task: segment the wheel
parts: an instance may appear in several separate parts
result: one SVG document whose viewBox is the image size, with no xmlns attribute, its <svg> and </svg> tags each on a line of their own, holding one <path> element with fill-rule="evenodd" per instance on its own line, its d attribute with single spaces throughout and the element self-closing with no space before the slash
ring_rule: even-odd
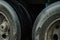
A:
<svg viewBox="0 0 60 40">
<path fill-rule="evenodd" d="M 2 0 L 0 0 L 0 40 L 20 40 L 21 38 L 20 39 L 21 35 L 21 29 L 20 26 L 21 28 L 18 17 L 15 11 L 6 1 Z"/>
<path fill-rule="evenodd" d="M 59 33 L 60 29 L 60 1 L 59 1 L 57 2 L 56 2 L 52 4 L 46 8 L 40 13 L 36 19 L 36 20 L 33 27 L 32 34 L 32 40 L 60 40 L 60 31 Z"/>
</svg>

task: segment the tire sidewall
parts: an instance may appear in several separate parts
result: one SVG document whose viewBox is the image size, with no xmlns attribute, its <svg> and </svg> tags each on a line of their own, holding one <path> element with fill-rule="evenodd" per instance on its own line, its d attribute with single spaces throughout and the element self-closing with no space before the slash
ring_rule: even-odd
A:
<svg viewBox="0 0 60 40">
<path fill-rule="evenodd" d="M 50 23 L 59 18 L 60 16 L 58 18 L 58 15 L 60 15 L 60 10 L 59 12 L 60 8 L 60 1 L 56 2 L 52 4 L 46 8 L 40 13 L 36 19 L 36 20 L 33 26 L 32 35 L 32 40 L 35 40 L 34 36 L 35 37 L 36 30 L 39 28 L 40 28 L 39 35 L 39 39 L 37 40 L 44 40 L 45 33 L 46 29 Z M 50 22 L 49 23 L 49 21 L 50 21 Z M 46 26 L 45 27 L 45 25 L 46 25 Z"/>
</svg>

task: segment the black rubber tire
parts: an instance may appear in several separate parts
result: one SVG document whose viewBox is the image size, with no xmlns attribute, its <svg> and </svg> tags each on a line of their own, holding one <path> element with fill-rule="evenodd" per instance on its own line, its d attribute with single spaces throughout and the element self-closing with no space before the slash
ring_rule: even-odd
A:
<svg viewBox="0 0 60 40">
<path fill-rule="evenodd" d="M 32 26 L 32 21 L 30 15 L 24 6 L 17 0 L 6 0 L 14 9 L 16 12 L 18 16 L 19 20 L 21 24 L 21 40 L 31 40 L 33 38 L 31 38 Z M 19 35 L 19 34 L 18 33 L 18 35 Z"/>
<path fill-rule="evenodd" d="M 60 1 L 56 2 L 52 4 L 46 8 L 40 13 L 36 19 L 36 20 L 33 27 L 32 34 L 32 40 L 45 40 L 45 32 L 49 25 L 51 23 L 55 20 L 59 18 L 60 18 Z M 38 36 L 39 37 L 36 36 L 37 34 Z M 37 38 L 36 39 L 36 37 L 37 37 Z"/>
<path fill-rule="evenodd" d="M 16 37 L 16 40 L 21 40 L 21 26 L 18 17 L 14 9 L 6 1 L 3 0 L 0 0 L 0 11 L 2 11 L 4 14 L 7 17 L 11 24 L 11 33 L 12 35 L 10 35 L 11 36 L 11 40 L 15 40 L 14 38 Z M 12 29 L 14 29 L 12 30 Z M 12 33 L 14 33 L 12 34 Z M 13 35 L 14 34 L 14 35 Z"/>
</svg>

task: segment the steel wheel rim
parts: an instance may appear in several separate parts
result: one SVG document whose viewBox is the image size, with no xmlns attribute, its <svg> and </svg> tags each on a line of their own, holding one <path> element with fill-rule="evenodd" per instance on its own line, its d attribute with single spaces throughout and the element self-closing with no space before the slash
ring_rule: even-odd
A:
<svg viewBox="0 0 60 40">
<path fill-rule="evenodd" d="M 46 28 L 45 36 L 45 40 L 59 40 L 59 39 L 60 35 L 59 37 L 60 33 L 59 35 L 60 31 L 59 33 L 60 27 L 59 28 L 60 24 L 59 26 L 60 22 L 60 18 L 55 20 L 48 26 L 47 30 Z"/>
<path fill-rule="evenodd" d="M 9 22 L 7 17 L 5 16 L 3 12 L 0 12 L 0 19 L 1 17 L 0 22 L 0 40 L 9 40 L 9 35 L 10 31 L 8 30 L 10 30 L 9 26 Z"/>
</svg>

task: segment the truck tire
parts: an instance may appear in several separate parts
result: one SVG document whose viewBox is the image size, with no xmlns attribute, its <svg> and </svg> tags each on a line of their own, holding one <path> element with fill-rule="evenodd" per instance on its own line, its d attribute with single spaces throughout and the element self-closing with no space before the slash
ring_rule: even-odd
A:
<svg viewBox="0 0 60 40">
<path fill-rule="evenodd" d="M 52 4 L 46 8 L 40 13 L 36 19 L 36 20 L 33 27 L 32 34 L 32 40 L 60 40 L 60 1 L 56 2 Z"/>
<path fill-rule="evenodd" d="M 19 20 L 17 15 L 15 11 L 6 1 L 2 0 L 0 0 L 0 40 L 20 40 L 21 38 L 21 28 Z"/>
</svg>

